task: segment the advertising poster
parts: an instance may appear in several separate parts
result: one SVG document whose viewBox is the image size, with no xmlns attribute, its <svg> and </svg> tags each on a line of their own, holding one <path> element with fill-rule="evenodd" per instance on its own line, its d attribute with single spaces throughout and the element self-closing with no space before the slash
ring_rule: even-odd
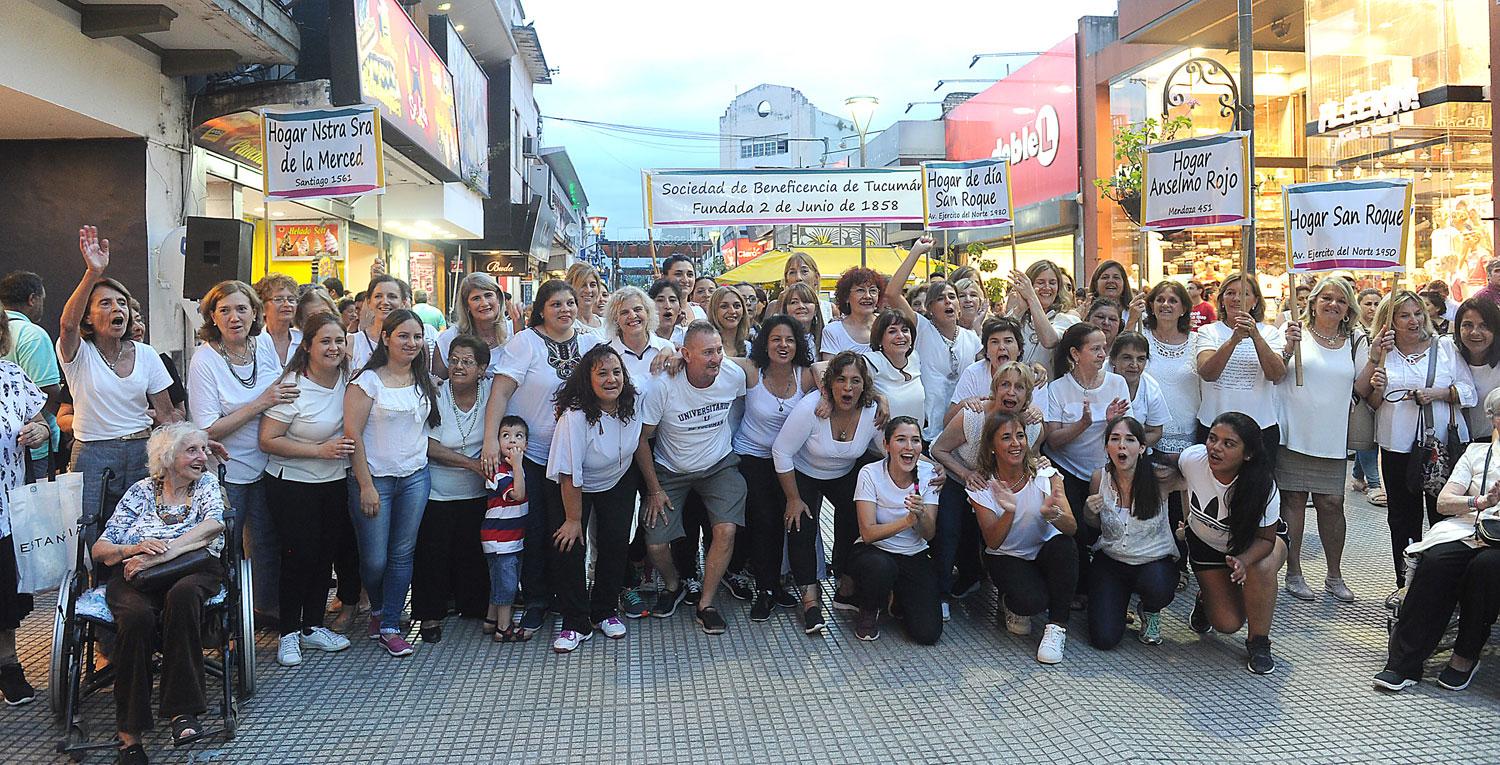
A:
<svg viewBox="0 0 1500 765">
<path fill-rule="evenodd" d="M 296 112 L 263 112 L 265 158 L 264 193 L 268 199 L 302 199 L 383 193 L 384 179 L 379 109 L 368 105 Z"/>
<path fill-rule="evenodd" d="M 1250 201 L 1251 185 L 1245 175 L 1249 162 L 1249 137 L 1247 132 L 1232 132 L 1213 136 L 1160 143 L 1146 147 L 1143 166 L 1141 229 L 1147 231 L 1247 225 L 1253 212 Z"/>
<path fill-rule="evenodd" d="M 383 116 L 405 136 L 449 169 L 458 172 L 460 164 L 452 79 L 446 66 L 429 45 L 396 0 L 354 0 L 354 9 L 361 101 L 382 106 Z"/>
<path fill-rule="evenodd" d="M 1011 193 L 1009 179 L 1009 162 L 1003 158 L 962 162 L 929 162 L 921 164 L 923 176 L 924 224 L 926 229 L 960 229 L 1010 225 L 1012 221 Z"/>
<path fill-rule="evenodd" d="M 1403 272 L 1412 216 L 1412 185 L 1410 179 L 1372 179 L 1295 184 L 1286 186 L 1283 192 L 1289 270 L 1299 272 L 1345 269 Z"/>
<path fill-rule="evenodd" d="M 409 276 L 412 289 L 425 291 L 433 302 L 436 303 L 436 267 L 434 254 L 429 252 L 411 252 L 409 258 Z"/>
<path fill-rule="evenodd" d="M 921 169 L 916 167 L 893 168 L 788 170 L 663 170 L 643 172 L 648 225 L 759 225 L 825 223 L 915 223 L 923 220 Z"/>
<path fill-rule="evenodd" d="M 488 79 L 477 62 L 468 51 L 456 32 L 448 25 L 447 51 L 449 68 L 452 75 L 458 127 L 460 166 L 460 175 L 464 182 L 476 186 L 481 193 L 488 195 L 489 183 L 488 140 Z"/>
<path fill-rule="evenodd" d="M 275 224 L 273 230 L 274 242 L 273 259 L 288 261 L 320 261 L 325 256 L 336 259 L 342 258 L 339 241 L 339 223 L 315 223 L 293 222 Z"/>
</svg>

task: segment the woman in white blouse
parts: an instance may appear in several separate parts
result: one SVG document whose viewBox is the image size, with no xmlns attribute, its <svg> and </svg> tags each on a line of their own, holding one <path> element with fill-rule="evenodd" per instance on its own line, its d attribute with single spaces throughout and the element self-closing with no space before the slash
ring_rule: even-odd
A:
<svg viewBox="0 0 1500 765">
<path fill-rule="evenodd" d="M 860 353 L 870 351 L 876 312 L 881 308 L 884 276 L 868 268 L 855 267 L 847 270 L 841 275 L 835 287 L 834 302 L 843 318 L 828 324 L 823 333 L 820 345 L 822 359 L 826 360 L 847 349 Z"/>
<path fill-rule="evenodd" d="M 872 330 L 871 350 L 862 354 L 870 367 L 876 392 L 885 397 L 892 417 L 901 416 L 911 417 L 920 425 L 924 419 L 925 396 L 920 371 L 920 359 L 914 357 L 915 324 L 901 313 L 888 309 L 880 312 Z"/>
<path fill-rule="evenodd" d="M 1292 341 L 1294 350 L 1300 344 L 1303 384 L 1298 386 L 1295 371 L 1290 369 L 1278 385 L 1281 441 L 1274 474 L 1281 493 L 1280 515 L 1290 528 L 1285 590 L 1297 600 L 1310 601 L 1316 596 L 1303 577 L 1300 558 L 1307 502 L 1311 494 L 1327 568 L 1324 589 L 1340 602 L 1353 602 L 1354 596 L 1342 578 L 1341 564 L 1346 533 L 1344 498 L 1347 463 L 1347 435 L 1348 409 L 1343 402 L 1352 395 L 1357 371 L 1363 368 L 1370 349 L 1362 333 L 1356 334 L 1356 308 L 1353 290 L 1345 279 L 1335 276 L 1321 278 L 1299 318 L 1285 327 L 1289 338 L 1296 334 L 1313 342 Z"/>
<path fill-rule="evenodd" d="M 707 310 L 709 321 L 719 332 L 727 357 L 744 357 L 748 352 L 750 331 L 751 327 L 744 304 L 744 299 L 737 290 L 727 286 L 715 288 L 708 301 Z"/>
<path fill-rule="evenodd" d="M 825 496 L 834 506 L 833 566 L 842 579 L 834 602 L 848 598 L 847 576 L 843 569 L 848 550 L 858 535 L 853 495 L 861 456 L 881 439 L 875 420 L 874 389 L 865 359 L 847 350 L 830 361 L 822 379 L 821 391 L 832 404 L 828 418 L 816 417 L 820 396 L 808 396 L 796 405 L 772 445 L 773 462 L 786 501 L 784 516 L 793 576 L 797 585 L 803 589 L 803 627 L 806 634 L 822 633 L 825 624 L 819 599 L 816 574 L 818 554 L 816 545 L 821 507 Z"/>
<path fill-rule="evenodd" d="M 794 283 L 784 289 L 773 312 L 787 315 L 797 321 L 808 338 L 808 343 L 813 349 L 816 358 L 824 331 L 824 318 L 819 309 L 820 302 L 816 291 L 805 283 Z"/>
<path fill-rule="evenodd" d="M 910 277 L 918 259 L 932 248 L 932 237 L 925 236 L 918 239 L 886 284 L 885 295 L 888 306 L 906 316 L 916 326 L 915 347 L 919 358 L 925 398 L 925 416 L 924 437 L 931 442 L 941 433 L 948 408 L 962 370 L 976 359 L 981 348 L 977 333 L 960 323 L 958 292 L 949 282 L 934 284 L 926 294 L 926 315 L 918 314 L 907 301 L 904 292 L 905 281 Z"/>
<path fill-rule="evenodd" d="M 1262 442 L 1273 445 L 1280 443 L 1275 400 L 1275 385 L 1285 374 L 1288 355 L 1282 353 L 1287 342 L 1280 329 L 1264 323 L 1265 303 L 1259 284 L 1253 276 L 1233 273 L 1223 281 L 1218 297 L 1219 321 L 1201 326 L 1195 334 L 1194 352 L 1198 373 L 1202 381 L 1200 405 L 1198 411 L 1198 442 L 1205 440 L 1210 423 L 1223 412 L 1238 411 L 1250 416 L 1262 430 Z"/>
<path fill-rule="evenodd" d="M 1022 352 L 1021 360 L 1028 364 L 1042 364 L 1049 378 L 1051 373 L 1051 351 L 1064 331 L 1080 320 L 1071 313 L 1072 299 L 1064 273 L 1057 265 L 1049 260 L 1040 260 L 1027 267 L 1024 274 L 1012 273 L 1013 293 L 1020 302 L 1009 311 L 1012 317 L 1022 321 Z"/>
<path fill-rule="evenodd" d="M 493 380 L 484 375 L 490 363 L 485 342 L 471 335 L 460 335 L 451 342 L 446 366 L 450 376 L 438 386 L 436 404 L 443 416 L 438 426 L 429 430 L 427 444 L 431 490 L 419 529 L 413 565 L 411 619 L 420 622 L 419 633 L 425 643 L 441 641 L 443 619 L 448 613 L 450 601 L 462 618 L 485 618 L 488 611 L 488 569 L 480 544 L 480 528 L 485 515 L 487 491 L 479 457 L 484 435 L 479 431 Z"/>
<path fill-rule="evenodd" d="M 446 361 L 454 338 L 460 335 L 469 335 L 479 338 L 489 350 L 489 365 L 481 372 L 491 377 L 497 369 L 503 356 L 503 347 L 511 335 L 510 321 L 502 289 L 493 277 L 486 273 L 471 273 L 463 279 L 458 288 L 459 305 L 455 321 L 437 336 L 437 351 L 433 355 L 434 375 L 445 380 L 448 375 Z"/>
<path fill-rule="evenodd" d="M 980 335 L 984 356 L 968 365 L 961 374 L 944 416 L 945 423 L 952 420 L 960 407 L 982 412 L 991 386 L 991 381 L 1000 368 L 1014 360 L 1019 360 L 1025 356 L 1022 346 L 1023 329 L 1015 319 L 1002 317 L 987 320 L 981 330 Z M 1050 362 L 1045 368 L 1051 369 Z"/>
<path fill-rule="evenodd" d="M 349 526 L 346 469 L 355 444 L 343 430 L 343 406 L 348 376 L 346 335 L 337 316 L 315 313 L 305 324 L 306 332 L 278 381 L 292 381 L 300 391 L 295 400 L 273 406 L 264 413 L 258 428 L 258 447 L 268 455 L 264 481 L 267 508 L 274 527 L 280 574 L 278 591 L 280 639 L 277 657 L 282 666 L 295 666 L 302 662 L 302 648 L 308 646 L 329 652 L 347 649 L 349 641 L 324 627 L 328 572 L 343 528 Z M 349 604 L 358 601 L 357 587 Z"/>
<path fill-rule="evenodd" d="M 561 507 L 549 507 L 548 527 L 552 530 L 553 562 L 551 577 L 563 623 L 552 648 L 557 652 L 571 652 L 597 628 L 609 639 L 622 639 L 627 631 L 617 612 L 617 600 L 624 577 L 631 524 L 634 513 L 637 477 L 630 471 L 643 423 L 636 413 L 638 397 L 619 353 L 606 344 L 587 351 L 573 374 L 557 394 L 557 426 L 547 464 L 547 476 L 561 487 Z M 586 586 L 584 530 L 592 518 L 594 526 L 593 544 L 596 558 L 592 588 Z"/>
<path fill-rule="evenodd" d="M 366 291 L 366 297 L 360 313 L 362 321 L 360 329 L 350 334 L 348 341 L 351 370 L 357 372 L 364 368 L 374 352 L 381 344 L 381 333 L 386 319 L 392 311 L 407 307 L 411 298 L 411 291 L 408 283 L 388 274 L 382 273 L 372 277 Z"/>
<path fill-rule="evenodd" d="M 203 323 L 197 335 L 204 342 L 191 357 L 187 380 L 189 417 L 214 440 L 222 443 L 229 454 L 225 485 L 230 504 L 244 515 L 246 540 L 255 583 L 255 609 L 270 617 L 278 612 L 280 554 L 274 522 L 268 508 L 261 479 L 268 460 L 258 443 L 260 415 L 273 406 L 295 400 L 300 392 L 295 382 L 280 381 L 282 365 L 273 346 L 256 341 L 263 324 L 263 310 L 256 292 L 241 281 L 226 281 L 216 284 L 199 303 Z"/>
<path fill-rule="evenodd" d="M 409 656 L 414 650 L 401 634 L 398 621 L 409 589 L 418 531 L 431 488 L 427 454 L 427 429 L 438 427 L 441 417 L 431 376 L 421 319 L 408 309 L 398 309 L 388 313 L 380 333 L 381 342 L 365 367 L 355 372 L 345 394 L 344 434 L 354 441 L 350 472 L 351 494 L 358 497 L 358 510 L 353 516 L 359 544 L 362 578 L 372 602 L 368 635 L 395 657 Z"/>
<path fill-rule="evenodd" d="M 661 279 L 652 284 L 647 293 L 655 305 L 657 320 L 653 331 L 654 336 L 670 343 L 675 346 L 680 345 L 683 338 L 684 331 L 681 323 L 683 296 L 679 288 L 671 280 Z"/>
<path fill-rule="evenodd" d="M 1459 356 L 1463 360 L 1475 389 L 1476 401 L 1484 402 L 1491 391 L 1500 388 L 1500 343 L 1496 340 L 1500 331 L 1500 308 L 1492 301 L 1485 298 L 1470 298 L 1458 306 L 1454 316 L 1452 341 Z M 1472 406 L 1464 409 L 1472 442 L 1488 442 L 1490 438 L 1489 418 L 1485 414 L 1483 406 Z"/>
<path fill-rule="evenodd" d="M 289 362 L 291 356 L 301 342 L 301 333 L 296 321 L 299 300 L 296 281 L 286 274 L 270 273 L 255 283 L 254 288 L 264 310 L 264 327 L 255 340 L 263 345 L 270 345 L 280 363 L 284 366 Z"/>
<path fill-rule="evenodd" d="M 1190 323 L 1190 301 L 1186 290 L 1180 282 L 1166 280 L 1153 287 L 1146 297 L 1146 312 L 1142 332 L 1150 347 L 1150 360 L 1147 370 L 1158 386 L 1168 406 L 1169 420 L 1163 427 L 1161 438 L 1154 447 L 1157 451 L 1175 454 L 1192 445 L 1196 436 L 1196 417 L 1201 401 L 1201 380 L 1197 374 Z"/>
<path fill-rule="evenodd" d="M 1440 437 L 1445 437 L 1451 406 L 1473 406 L 1475 392 L 1460 357 L 1450 342 L 1439 342 L 1421 298 L 1409 290 L 1396 290 L 1384 299 L 1376 311 L 1377 338 L 1356 382 L 1356 389 L 1376 411 L 1376 439 L 1381 449 L 1381 474 L 1386 477 L 1387 515 L 1398 588 L 1405 585 L 1404 549 L 1422 538 L 1424 510 L 1430 524 L 1441 522 L 1436 496 L 1424 492 L 1406 479 L 1412 444 L 1424 427 L 1433 427 Z M 1467 440 L 1467 419 L 1456 417 L 1461 438 Z"/>
<path fill-rule="evenodd" d="M 595 311 L 603 304 L 606 295 L 600 278 L 593 266 L 582 262 L 574 262 L 565 273 L 564 280 L 574 289 L 578 302 L 575 327 L 579 331 L 592 333 L 603 337 L 605 322 Z"/>
</svg>

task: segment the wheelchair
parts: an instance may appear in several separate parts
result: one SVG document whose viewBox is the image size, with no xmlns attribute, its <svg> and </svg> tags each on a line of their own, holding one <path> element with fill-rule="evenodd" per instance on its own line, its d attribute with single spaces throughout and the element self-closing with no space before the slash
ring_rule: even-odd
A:
<svg viewBox="0 0 1500 765">
<path fill-rule="evenodd" d="M 49 699 L 56 724 L 64 728 L 64 738 L 56 745 L 56 751 L 80 762 L 88 751 L 116 747 L 113 734 L 103 741 L 91 741 L 81 713 L 84 700 L 113 684 L 113 665 L 96 668 L 96 658 L 107 654 L 115 624 L 104 596 L 109 574 L 104 567 L 93 564 L 90 551 L 113 511 L 106 494 L 97 508 L 85 508 L 79 522 L 78 545 L 73 568 L 60 584 L 55 612 L 49 679 Z M 222 734 L 226 740 L 234 739 L 238 715 L 237 701 L 248 699 L 255 691 L 255 657 L 252 586 L 249 562 L 242 555 L 241 537 L 244 519 L 229 503 L 226 493 L 224 519 L 226 542 L 221 555 L 227 571 L 224 586 L 206 602 L 204 640 L 206 674 L 222 681 L 219 727 L 206 730 L 205 736 Z M 103 476 L 106 483 L 114 476 L 107 468 Z M 219 480 L 222 488 L 225 469 L 219 467 Z M 111 718 L 106 729 L 113 731 L 115 721 Z"/>
<path fill-rule="evenodd" d="M 1401 609 L 1408 592 L 1409 585 L 1421 560 L 1421 552 L 1407 553 L 1404 557 L 1407 585 L 1392 592 L 1384 601 L 1384 606 L 1387 610 L 1386 621 L 1387 636 L 1393 633 L 1400 616 Z M 1451 650 L 1456 641 L 1461 608 L 1460 604 L 1455 610 L 1434 653 Z"/>
</svg>

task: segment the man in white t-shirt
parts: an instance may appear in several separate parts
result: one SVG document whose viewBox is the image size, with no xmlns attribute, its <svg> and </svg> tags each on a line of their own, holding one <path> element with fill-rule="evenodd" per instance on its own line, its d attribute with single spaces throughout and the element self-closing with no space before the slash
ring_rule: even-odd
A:
<svg viewBox="0 0 1500 765">
<path fill-rule="evenodd" d="M 642 518 L 648 555 L 662 576 L 664 587 L 650 613 L 662 619 L 673 614 L 687 592 L 671 556 L 671 542 L 685 536 L 682 514 L 689 492 L 696 492 L 705 504 L 713 534 L 704 565 L 703 591 L 696 606 L 696 619 L 707 634 L 723 634 L 727 625 L 713 603 L 733 549 L 737 526 L 744 526 L 746 486 L 732 448 L 733 425 L 730 414 L 735 400 L 746 393 L 745 371 L 732 362 L 725 365 L 723 344 L 716 329 L 706 322 L 692 322 L 687 330 L 682 351 L 684 370 L 676 376 L 659 379 L 646 396 L 641 409 L 643 428 L 636 456 L 647 495 Z M 649 441 L 655 436 L 654 452 Z"/>
</svg>

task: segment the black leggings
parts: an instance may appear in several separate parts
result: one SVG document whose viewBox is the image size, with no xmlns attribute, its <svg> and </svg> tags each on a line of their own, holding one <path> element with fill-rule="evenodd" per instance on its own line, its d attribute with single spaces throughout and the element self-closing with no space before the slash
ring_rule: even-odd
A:
<svg viewBox="0 0 1500 765">
<path fill-rule="evenodd" d="M 883 610 L 893 594 L 911 641 L 923 645 L 931 645 L 937 642 L 942 633 L 941 598 L 931 557 L 927 549 L 910 555 L 896 554 L 865 543 L 856 543 L 851 548 L 848 558 L 848 573 L 854 583 L 856 600 L 862 609 L 869 611 Z"/>
<path fill-rule="evenodd" d="M 750 573 L 755 577 L 757 589 L 764 591 L 775 591 L 780 586 L 782 555 L 786 538 L 784 519 L 785 499 L 771 458 L 740 455 L 739 470 L 749 488 L 746 500 L 746 520 L 748 533 L 736 536 L 737 548 L 742 540 L 748 546 Z"/>
<path fill-rule="evenodd" d="M 332 560 L 334 531 L 341 517 L 347 521 L 347 483 L 343 478 L 325 483 L 307 483 L 288 480 L 266 474 L 264 484 L 267 504 L 280 552 L 280 578 L 278 586 L 278 622 L 283 635 L 322 625 L 328 590 L 327 573 Z M 358 590 L 348 605 L 352 606 L 357 602 Z"/>
<path fill-rule="evenodd" d="M 832 563 L 835 572 L 842 574 L 846 556 L 858 535 L 856 514 L 853 499 L 859 467 L 857 463 L 844 475 L 831 479 L 815 479 L 795 470 L 795 478 L 800 498 L 810 510 L 812 516 L 800 518 L 800 527 L 787 532 L 788 545 L 792 572 L 797 586 L 815 584 L 819 552 L 817 546 L 819 521 L 823 499 L 827 498 L 834 507 L 834 539 Z"/>
<path fill-rule="evenodd" d="M 463 500 L 429 500 L 420 524 L 414 556 L 411 589 L 411 617 L 416 620 L 439 620 L 447 616 L 450 598 L 460 615 L 471 618 L 485 618 L 489 601 L 489 584 L 488 567 L 480 541 L 480 530 L 485 512 L 485 497 Z"/>
<path fill-rule="evenodd" d="M 1079 523 L 1077 530 L 1072 537 L 1077 548 L 1077 577 L 1075 593 L 1080 594 L 1085 593 L 1089 579 L 1089 566 L 1093 555 L 1091 548 L 1099 535 L 1098 529 L 1083 523 Z M 1069 471 L 1059 468 L 1063 481 L 1065 495 L 1076 516 L 1085 505 L 1090 489 L 1090 479 L 1074 476 Z"/>
<path fill-rule="evenodd" d="M 1405 550 L 1408 545 L 1420 540 L 1423 535 L 1423 510 L 1430 525 L 1434 525 L 1442 520 L 1443 516 L 1437 512 L 1437 497 L 1431 494 L 1420 495 L 1411 491 L 1407 485 L 1406 476 L 1411 454 L 1392 452 L 1382 448 L 1380 452 L 1380 465 L 1387 497 L 1387 515 L 1397 584 L 1398 588 L 1406 585 L 1405 566 Z"/>
<path fill-rule="evenodd" d="M 1433 546 L 1423 552 L 1400 610 L 1400 617 L 1390 636 L 1386 668 L 1412 679 L 1421 679 L 1424 662 L 1436 649 L 1457 605 L 1461 605 L 1459 631 L 1452 653 L 1467 659 L 1478 660 L 1500 611 L 1500 548 L 1474 549 L 1460 540 Z"/>
<path fill-rule="evenodd" d="M 1071 605 L 1078 578 L 1077 548 L 1072 538 L 1063 534 L 1058 534 L 1042 544 L 1035 559 L 1029 560 L 1002 554 L 985 554 L 986 566 L 1006 608 L 1020 616 L 1031 616 L 1048 609 L 1050 622 L 1066 626 L 1071 612 Z"/>
</svg>

